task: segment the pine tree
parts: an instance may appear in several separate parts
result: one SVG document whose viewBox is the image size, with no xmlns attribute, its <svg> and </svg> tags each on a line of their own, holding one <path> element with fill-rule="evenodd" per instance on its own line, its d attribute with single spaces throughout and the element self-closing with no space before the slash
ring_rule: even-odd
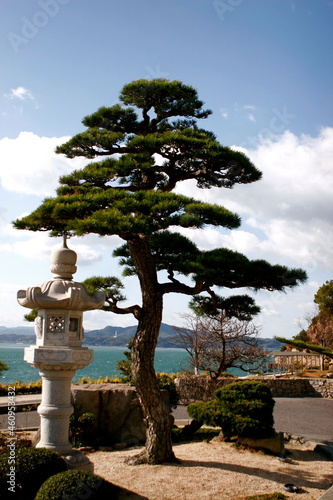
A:
<svg viewBox="0 0 333 500">
<path fill-rule="evenodd" d="M 124 245 L 115 251 L 125 268 L 125 274 L 136 274 L 141 287 L 142 303 L 123 308 L 119 306 L 122 284 L 115 278 L 96 278 L 90 284 L 91 289 L 106 289 L 107 299 L 104 309 L 120 314 L 133 314 L 139 324 L 133 341 L 132 356 L 133 375 L 147 424 L 147 437 L 145 451 L 135 459 L 135 463 L 159 463 L 174 460 L 168 412 L 161 398 L 154 369 L 154 354 L 162 317 L 164 294 L 179 293 L 191 296 L 204 293 L 210 308 L 218 307 L 225 300 L 214 292 L 213 287 L 237 288 L 242 287 L 281 291 L 295 286 L 306 279 L 305 271 L 270 264 L 262 260 L 251 261 L 241 254 L 225 248 L 202 251 L 190 240 L 175 231 L 175 227 L 199 229 L 208 225 L 232 229 L 240 226 L 239 216 L 219 205 L 206 203 L 172 192 L 178 183 L 194 179 L 199 188 L 231 188 L 237 183 L 250 183 L 260 179 L 261 173 L 244 154 L 221 145 L 214 134 L 198 127 L 197 120 L 207 118 L 211 112 L 204 109 L 195 89 L 180 82 L 158 79 L 135 81 L 124 86 L 120 95 L 121 104 L 110 107 L 103 107 L 82 120 L 86 130 L 57 148 L 57 152 L 72 158 L 80 156 L 94 160 L 85 167 L 61 178 L 56 197 L 47 199 L 31 214 L 14 222 L 16 228 L 38 231 L 51 231 L 52 235 L 82 235 L 94 233 L 104 236 L 117 235 L 124 240 Z M 228 299 L 230 311 L 253 310 L 254 302 L 249 296 Z"/>
</svg>

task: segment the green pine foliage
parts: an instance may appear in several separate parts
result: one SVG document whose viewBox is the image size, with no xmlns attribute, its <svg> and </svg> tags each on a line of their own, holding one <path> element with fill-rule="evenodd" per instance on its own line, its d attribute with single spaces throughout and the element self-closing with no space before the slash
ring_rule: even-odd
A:
<svg viewBox="0 0 333 500">
<path fill-rule="evenodd" d="M 229 384 L 219 389 L 215 393 L 215 399 L 207 402 L 201 402 L 190 404 L 188 408 L 189 415 L 201 424 L 212 426 L 221 427 L 225 437 L 229 437 L 234 436 L 260 438 L 269 437 L 274 434 L 274 421 L 273 416 L 274 400 L 268 387 L 263 383 L 252 381 L 242 381 Z"/>
<path fill-rule="evenodd" d="M 128 350 L 124 351 L 124 353 L 125 359 L 120 360 L 117 364 L 116 367 L 120 372 L 121 374 L 121 378 L 122 382 L 127 383 L 134 385 L 134 383 L 132 369 L 131 350 L 133 346 L 133 342 L 130 342 L 127 344 Z"/>
<path fill-rule="evenodd" d="M 297 348 L 298 350 L 303 351 L 301 350 L 306 350 L 320 354 L 325 356 L 331 359 L 333 359 L 333 351 L 329 350 L 322 346 L 317 344 L 313 344 L 299 340 L 287 339 L 283 337 L 277 337 L 276 335 L 275 340 L 276 340 L 284 344 L 290 345 Z"/>
</svg>

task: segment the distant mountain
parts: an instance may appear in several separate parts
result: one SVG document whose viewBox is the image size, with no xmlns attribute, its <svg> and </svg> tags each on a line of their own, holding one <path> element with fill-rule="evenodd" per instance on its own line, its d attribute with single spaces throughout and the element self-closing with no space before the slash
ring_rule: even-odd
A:
<svg viewBox="0 0 333 500">
<path fill-rule="evenodd" d="M 262 348 L 271 351 L 279 351 L 281 347 L 281 343 L 274 339 L 270 338 L 259 338 L 259 343 Z"/>
<path fill-rule="evenodd" d="M 127 327 L 120 327 L 108 326 L 99 330 L 86 331 L 83 344 L 93 346 L 126 346 L 133 338 L 136 332 L 137 325 Z M 22 343 L 35 344 L 34 327 L 20 327 L 8 328 L 0 325 L 0 343 Z M 173 341 L 174 334 L 173 330 L 173 326 L 162 323 L 157 345 L 159 347 L 177 347 Z M 282 345 L 274 339 L 268 338 L 260 338 L 260 343 L 264 349 L 278 351 Z"/>
<path fill-rule="evenodd" d="M 120 346 L 126 346 L 133 338 L 136 332 L 137 326 L 135 325 L 128 327 L 118 327 L 108 326 L 101 330 L 94 330 L 85 332 L 85 338 L 83 343 L 86 345 L 97 345 Z M 171 339 L 174 335 L 172 326 L 162 323 L 161 325 L 157 347 L 176 347 Z"/>
<path fill-rule="evenodd" d="M 34 335 L 34 328 L 33 326 L 21 327 L 10 327 L 0 326 L 0 335 L 2 334 L 6 334 L 25 335 Z"/>
<path fill-rule="evenodd" d="M 6 334 L 0 334 L 0 346 L 2 342 L 3 343 L 25 344 L 34 344 L 36 343 L 36 339 L 35 335 L 29 336 L 31 335 L 26 335 Z"/>
<path fill-rule="evenodd" d="M 34 327 L 11 327 L 9 328 L 4 326 L 0 326 L 0 343 L 17 343 L 34 344 L 35 340 Z"/>
</svg>

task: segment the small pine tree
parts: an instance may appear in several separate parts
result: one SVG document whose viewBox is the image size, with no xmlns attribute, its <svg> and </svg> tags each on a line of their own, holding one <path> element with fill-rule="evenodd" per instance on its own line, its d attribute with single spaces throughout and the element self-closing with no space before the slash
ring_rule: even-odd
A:
<svg viewBox="0 0 333 500">
<path fill-rule="evenodd" d="M 121 379 L 123 382 L 132 384 L 133 382 L 132 365 L 131 355 L 131 351 L 133 344 L 132 342 L 128 342 L 127 346 L 129 350 L 128 350 L 123 353 L 126 359 L 123 359 L 118 362 L 116 366 L 117 370 L 121 371 Z"/>
<path fill-rule="evenodd" d="M 270 390 L 265 384 L 253 381 L 243 381 L 229 384 L 219 389 L 215 393 L 215 399 L 207 402 L 203 402 L 193 403 L 188 406 L 188 412 L 190 416 L 201 424 L 221 426 L 224 437 L 228 439 L 232 436 L 261 438 L 273 436 L 274 432 L 273 408 L 275 403 Z"/>
</svg>

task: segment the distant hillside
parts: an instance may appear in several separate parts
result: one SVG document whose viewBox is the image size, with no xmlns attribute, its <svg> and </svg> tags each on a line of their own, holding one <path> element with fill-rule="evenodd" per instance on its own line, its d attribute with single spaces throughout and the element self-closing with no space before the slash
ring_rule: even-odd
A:
<svg viewBox="0 0 333 500">
<path fill-rule="evenodd" d="M 0 326 L 0 335 L 5 334 L 25 335 L 34 335 L 34 328 L 33 326 L 21 327 L 11 327 L 9 328 L 4 326 Z"/>
<path fill-rule="evenodd" d="M 123 327 L 108 326 L 100 330 L 85 331 L 84 345 L 97 346 L 105 345 L 106 346 L 126 346 L 133 338 L 135 334 L 137 326 Z M 21 327 L 9 328 L 0 326 L 0 343 L 22 343 L 35 344 L 34 327 Z M 174 333 L 173 326 L 162 323 L 157 346 L 160 347 L 178 347 L 173 342 Z M 281 344 L 276 340 L 268 338 L 260 338 L 260 342 L 263 348 L 270 350 L 280 350 Z"/>
<path fill-rule="evenodd" d="M 9 328 L 4 326 L 0 326 L 0 343 L 17 343 L 34 344 L 35 340 L 34 327 L 30 326 L 31 327 L 13 327 Z"/>
<path fill-rule="evenodd" d="M 272 351 L 279 351 L 281 347 L 282 344 L 276 340 L 271 338 L 259 338 L 259 341 L 262 347 L 267 350 Z"/>
<path fill-rule="evenodd" d="M 103 329 L 99 330 L 85 331 L 85 337 L 82 345 L 97 345 L 120 346 L 126 346 L 133 338 L 136 332 L 137 326 L 135 325 L 128 327 L 118 327 L 108 326 Z M 0 343 L 23 343 L 34 344 L 35 340 L 34 327 L 16 327 L 8 328 L 0 325 Z M 173 335 L 173 327 L 162 323 L 161 327 L 158 344 L 159 347 L 175 347 L 170 340 Z"/>
<path fill-rule="evenodd" d="M 136 332 L 137 326 L 136 325 L 128 327 L 118 327 L 108 326 L 101 330 L 94 330 L 86 332 L 85 333 L 84 345 L 97 345 L 120 346 L 126 346 L 133 338 Z M 157 347 L 176 347 L 171 340 L 174 335 L 172 326 L 162 323 L 161 325 Z"/>
</svg>

